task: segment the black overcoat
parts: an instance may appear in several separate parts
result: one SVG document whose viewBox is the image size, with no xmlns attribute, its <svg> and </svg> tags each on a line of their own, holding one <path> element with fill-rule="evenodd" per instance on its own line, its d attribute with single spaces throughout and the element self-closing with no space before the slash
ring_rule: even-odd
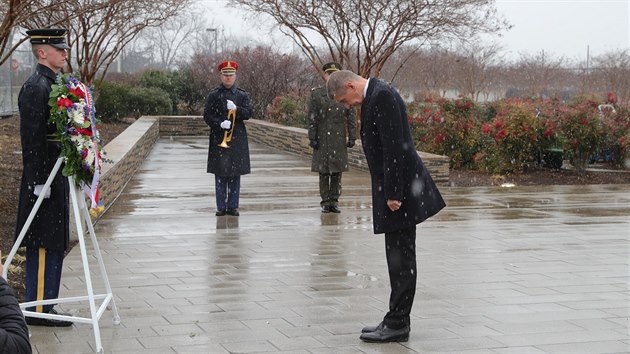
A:
<svg viewBox="0 0 630 354">
<path fill-rule="evenodd" d="M 29 340 L 29 332 L 23 315 L 13 291 L 4 278 L 0 277 L 0 353 L 9 353 L 13 354 L 28 353 L 32 353 L 32 349 Z"/>
<path fill-rule="evenodd" d="M 44 185 L 61 152 L 61 146 L 59 142 L 55 142 L 52 134 L 56 132 L 55 124 L 49 124 L 50 110 L 48 103 L 51 87 L 57 75 L 48 67 L 38 64 L 35 73 L 29 77 L 22 87 L 18 97 L 18 104 L 20 115 L 20 133 L 22 150 L 23 170 L 20 188 L 19 201 L 15 236 L 17 237 L 34 205 L 37 198 L 33 193 L 34 185 Z M 62 176 L 63 164 L 51 184 L 51 194 L 49 198 L 44 199 L 21 245 L 33 248 L 42 247 L 53 250 L 67 250 L 69 243 L 69 188 L 67 178 Z"/>
<path fill-rule="evenodd" d="M 205 122 L 210 128 L 208 157 L 207 164 L 207 172 L 220 176 L 238 176 L 250 173 L 250 159 L 247 133 L 244 121 L 250 119 L 253 110 L 251 104 L 249 94 L 235 85 L 229 89 L 225 88 L 222 84 L 210 92 L 206 100 L 203 117 Z M 217 146 L 223 141 L 225 130 L 220 127 L 221 122 L 227 119 L 228 115 L 227 104 L 227 100 L 233 101 L 237 107 L 236 114 L 236 123 L 234 127 L 231 140 L 228 144 L 230 148 L 224 148 Z"/>
<path fill-rule="evenodd" d="M 440 211 L 445 205 L 440 193 L 416 151 L 411 135 L 405 104 L 398 92 L 388 84 L 376 78 L 371 78 L 368 82 L 368 89 L 361 106 L 361 140 L 371 176 L 373 208 L 373 225 L 375 234 L 392 232 L 418 224 Z M 402 201 L 400 209 L 392 212 L 386 204 L 388 199 Z"/>
</svg>

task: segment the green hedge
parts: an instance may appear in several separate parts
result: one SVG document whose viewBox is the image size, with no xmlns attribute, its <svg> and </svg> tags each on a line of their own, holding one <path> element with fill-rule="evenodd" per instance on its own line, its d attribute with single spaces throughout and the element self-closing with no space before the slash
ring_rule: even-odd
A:
<svg viewBox="0 0 630 354">
<path fill-rule="evenodd" d="M 584 175 L 590 158 L 605 151 L 611 153 L 615 165 L 621 166 L 628 159 L 630 136 L 630 109 L 609 101 L 587 98 L 579 98 L 569 102 L 552 99 L 545 100 L 507 99 L 481 105 L 464 98 L 453 100 L 429 97 L 409 105 L 409 119 L 418 150 L 450 156 L 450 166 L 484 170 L 493 173 L 522 172 L 533 166 L 545 165 L 558 168 L 558 154 L 571 163 L 579 174 Z"/>
<path fill-rule="evenodd" d="M 111 122 L 120 121 L 122 118 L 131 117 L 137 118 L 143 115 L 168 115 L 172 114 L 173 105 L 168 93 L 161 89 L 154 87 L 134 87 L 120 83 L 115 83 L 103 82 L 97 91 L 96 105 L 95 106 L 97 118 L 104 122 Z"/>
<path fill-rule="evenodd" d="M 288 95 L 286 96 L 277 96 L 272 103 L 267 109 L 267 115 L 270 121 L 276 123 L 289 126 L 304 128 L 308 128 L 309 124 L 307 112 L 306 98 L 293 95 Z"/>
</svg>

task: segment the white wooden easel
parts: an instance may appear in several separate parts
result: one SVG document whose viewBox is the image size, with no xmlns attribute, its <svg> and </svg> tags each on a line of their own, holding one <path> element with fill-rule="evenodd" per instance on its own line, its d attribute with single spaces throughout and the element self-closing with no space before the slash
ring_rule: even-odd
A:
<svg viewBox="0 0 630 354">
<path fill-rule="evenodd" d="M 103 349 L 100 336 L 99 320 L 110 302 L 113 313 L 113 323 L 116 325 L 120 324 L 120 320 L 98 243 L 86 203 L 74 181 L 73 177 L 69 175 L 68 180 L 75 221 L 83 266 L 87 291 L 87 296 L 83 296 L 43 300 L 20 303 L 20 307 L 26 317 L 30 317 L 70 321 L 77 323 L 87 323 L 92 324 L 96 345 L 96 353 L 103 353 Z M 3 266 L 3 276 L 6 280 L 11 262 L 28 230 L 55 176 L 59 171 L 63 158 L 59 157 L 40 194 Z M 45 305 L 85 301 L 89 301 L 90 317 L 79 317 L 68 315 L 42 313 L 31 311 L 26 311 L 25 308 L 41 305 Z M 81 219 L 81 214 L 85 219 L 92 242 L 94 255 L 98 261 L 102 279 L 107 293 L 101 294 L 94 294 L 88 260 Z M 103 300 L 100 306 L 96 308 L 96 300 Z"/>
</svg>

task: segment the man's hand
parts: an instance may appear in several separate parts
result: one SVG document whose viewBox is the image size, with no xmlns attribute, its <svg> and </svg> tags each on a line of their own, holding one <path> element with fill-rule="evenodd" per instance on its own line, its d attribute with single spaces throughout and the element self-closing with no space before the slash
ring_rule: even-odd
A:
<svg viewBox="0 0 630 354">
<path fill-rule="evenodd" d="M 231 128 L 231 124 L 232 124 L 230 120 L 224 120 L 220 125 L 223 129 L 227 130 Z"/>
<path fill-rule="evenodd" d="M 312 139 L 311 141 L 310 139 L 309 146 L 311 147 L 315 150 L 318 150 L 319 146 L 318 141 L 314 139 Z"/>
<path fill-rule="evenodd" d="M 387 204 L 390 210 L 392 211 L 396 211 L 400 208 L 401 204 L 401 202 L 397 200 L 393 200 L 389 199 L 387 200 Z"/>
<path fill-rule="evenodd" d="M 230 110 L 236 110 L 237 108 L 237 107 L 234 103 L 233 101 L 229 100 L 227 100 L 227 109 Z"/>
<path fill-rule="evenodd" d="M 351 148 L 355 146 L 355 140 L 348 140 L 347 145 L 348 148 Z"/>
</svg>

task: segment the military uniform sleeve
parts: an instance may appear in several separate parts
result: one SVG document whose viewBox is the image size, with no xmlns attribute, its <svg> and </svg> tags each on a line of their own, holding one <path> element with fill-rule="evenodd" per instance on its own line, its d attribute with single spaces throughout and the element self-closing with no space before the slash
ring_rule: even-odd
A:
<svg viewBox="0 0 630 354">
<path fill-rule="evenodd" d="M 0 276 L 0 353 L 10 353 L 15 354 L 32 353 L 28 335 L 28 329 L 16 298 L 12 290 L 5 279 Z"/>
<path fill-rule="evenodd" d="M 48 105 L 49 95 L 49 91 L 42 85 L 35 83 L 29 83 L 23 87 L 20 97 L 19 109 L 20 113 L 20 133 L 25 176 L 27 185 L 31 186 L 45 183 L 51 171 L 46 171 L 46 163 L 48 146 L 47 141 L 48 123 L 50 115 L 50 106 Z"/>
<path fill-rule="evenodd" d="M 250 119 L 253 114 L 253 109 L 249 95 L 246 91 L 239 89 L 238 93 L 239 95 L 239 101 L 234 103 L 237 105 L 237 110 L 236 119 L 241 121 Z"/>
<path fill-rule="evenodd" d="M 212 130 L 219 131 L 221 130 L 220 123 L 226 119 L 227 115 L 221 115 L 217 112 L 221 112 L 224 110 L 220 110 L 218 102 L 219 99 L 217 90 L 213 90 L 207 95 L 206 102 L 204 108 L 203 118 L 205 122 Z"/>
<path fill-rule="evenodd" d="M 347 109 L 345 113 L 346 121 L 348 136 L 348 140 L 356 140 L 356 112 L 354 108 L 349 108 L 351 109 Z"/>
<path fill-rule="evenodd" d="M 319 110 L 317 102 L 317 90 L 313 89 L 310 96 L 308 108 L 308 121 L 309 119 L 308 134 L 309 140 L 318 140 L 317 132 L 318 130 L 318 116 Z"/>
</svg>

